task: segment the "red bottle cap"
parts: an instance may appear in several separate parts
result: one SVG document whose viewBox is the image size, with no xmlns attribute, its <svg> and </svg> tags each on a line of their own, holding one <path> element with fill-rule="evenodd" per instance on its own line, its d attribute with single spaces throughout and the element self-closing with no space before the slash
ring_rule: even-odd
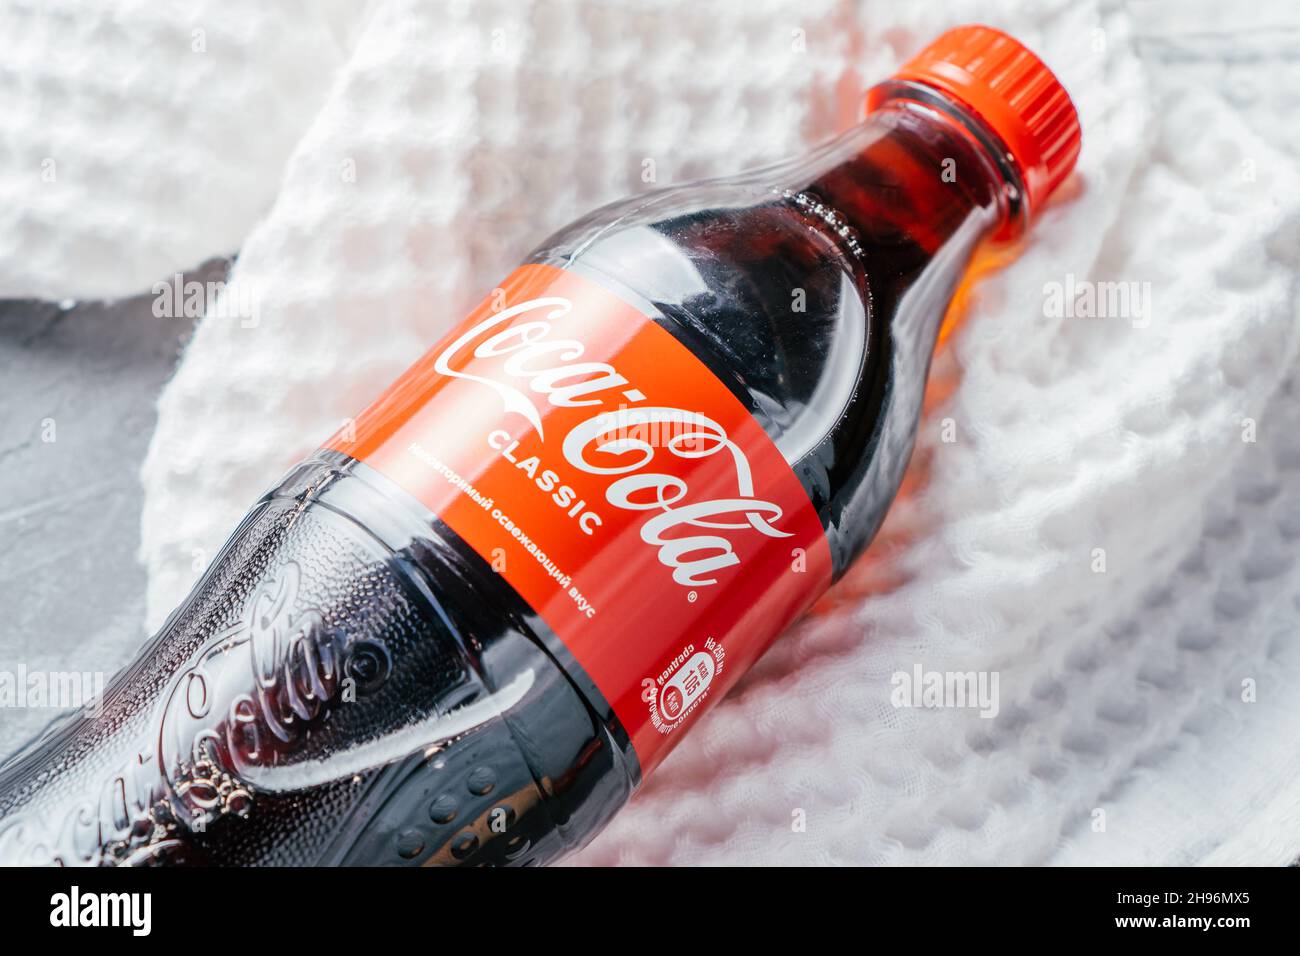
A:
<svg viewBox="0 0 1300 956">
<path fill-rule="evenodd" d="M 1081 132 L 1076 110 L 1061 83 L 1035 54 L 1009 35 L 984 25 L 967 25 L 951 29 L 932 42 L 895 74 L 895 79 L 920 83 L 938 89 L 979 115 L 1003 140 L 1023 178 L 1030 210 L 1037 209 L 1072 171 L 1081 147 Z"/>
</svg>

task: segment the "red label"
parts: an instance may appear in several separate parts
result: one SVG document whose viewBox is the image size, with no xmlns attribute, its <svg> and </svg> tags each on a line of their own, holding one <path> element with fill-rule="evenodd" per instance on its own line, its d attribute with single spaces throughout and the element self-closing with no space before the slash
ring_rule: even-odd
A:
<svg viewBox="0 0 1300 956">
<path fill-rule="evenodd" d="M 332 437 L 326 446 L 365 462 L 417 497 L 492 565 L 552 629 L 609 701 L 647 772 L 661 760 L 706 701 L 718 701 L 769 645 L 828 585 L 832 561 L 819 519 L 787 462 L 745 407 L 688 349 L 647 315 L 593 281 L 551 266 L 529 265 L 517 270 L 457 328 L 406 372 L 355 424 Z"/>
</svg>

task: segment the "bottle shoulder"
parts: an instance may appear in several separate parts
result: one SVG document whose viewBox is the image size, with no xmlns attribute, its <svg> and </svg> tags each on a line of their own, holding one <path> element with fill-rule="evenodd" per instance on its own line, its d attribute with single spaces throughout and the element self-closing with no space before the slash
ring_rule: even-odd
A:
<svg viewBox="0 0 1300 956">
<path fill-rule="evenodd" d="M 876 318 L 869 252 L 833 208 L 812 191 L 788 188 L 789 176 L 749 175 L 673 189 L 606 208 L 562 231 L 535 253 L 532 260 L 584 273 L 649 314 L 695 354 L 756 418 L 798 477 L 823 520 L 839 570 L 853 556 L 836 542 L 842 537 L 843 509 L 874 442 L 890 373 L 888 328 Z"/>
<path fill-rule="evenodd" d="M 764 177 L 749 175 L 665 190 L 610 206 L 560 232 L 533 254 L 532 260 L 585 273 L 648 312 L 696 354 L 752 412 L 790 461 L 799 458 L 849 402 L 863 366 L 871 318 L 871 289 L 862 261 L 847 240 L 813 212 L 813 204 Z M 815 412 L 821 424 L 808 421 Z"/>
</svg>

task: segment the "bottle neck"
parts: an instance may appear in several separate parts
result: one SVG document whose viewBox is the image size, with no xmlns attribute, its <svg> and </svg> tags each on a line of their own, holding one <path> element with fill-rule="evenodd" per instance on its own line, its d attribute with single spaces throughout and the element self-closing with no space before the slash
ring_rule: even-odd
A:
<svg viewBox="0 0 1300 956">
<path fill-rule="evenodd" d="M 987 239 L 1010 240 L 1023 232 L 1027 219 L 1019 173 L 995 135 L 976 116 L 942 94 L 914 82 L 890 81 L 871 91 L 871 110 L 860 124 L 835 142 L 816 165 L 820 170 L 806 187 L 845 219 L 864 248 L 893 250 L 901 259 L 914 258 L 918 269 L 952 241 L 971 247 Z M 909 263 L 897 262 L 906 272 Z"/>
<path fill-rule="evenodd" d="M 988 240 L 1024 223 L 1016 201 L 1020 185 L 994 160 L 986 143 L 960 117 L 900 94 L 879 103 L 860 124 L 809 158 L 789 193 L 804 208 L 813 207 L 860 269 L 867 313 L 865 363 L 859 372 L 856 351 L 848 358 L 859 377 L 853 419 L 861 433 L 872 435 L 873 451 L 862 460 L 844 453 L 845 460 L 866 461 L 842 507 L 852 518 L 841 523 L 837 543 L 837 567 L 841 573 L 872 539 L 903 479 L 921 414 L 930 359 L 952 300 L 978 250 Z M 849 427 L 836 438 L 848 443 L 857 432 Z"/>
</svg>

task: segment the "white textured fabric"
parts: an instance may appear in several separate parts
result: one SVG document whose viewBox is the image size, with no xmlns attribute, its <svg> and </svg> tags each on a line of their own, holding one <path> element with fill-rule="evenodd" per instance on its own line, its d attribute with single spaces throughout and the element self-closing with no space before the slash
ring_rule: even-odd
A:
<svg viewBox="0 0 1300 956">
<path fill-rule="evenodd" d="M 157 432 L 146 464 L 142 552 L 150 573 L 151 625 L 174 607 L 251 501 L 426 348 L 548 232 L 597 204 L 642 189 L 643 159 L 654 159 L 660 183 L 732 171 L 797 151 L 842 127 L 856 111 L 861 91 L 946 27 L 975 19 L 1010 30 L 1042 55 L 1073 93 L 1085 127 L 1078 177 L 1039 221 L 1018 260 L 981 280 L 936 373 L 952 387 L 927 412 L 909 484 L 871 555 L 704 720 L 579 863 L 1282 863 L 1300 849 L 1300 651 L 1293 636 L 1300 616 L 1300 383 L 1296 379 L 1297 161 L 1265 141 L 1255 95 L 1147 75 L 1136 53 L 1161 11 L 1067 2 L 846 3 L 834 0 L 424 3 L 381 0 L 335 48 L 352 51 L 329 86 L 321 76 L 300 102 L 320 101 L 280 176 L 265 144 L 243 172 L 275 203 L 243 240 L 233 278 L 258 293 L 258 325 L 207 316 L 160 402 Z M 891 674 L 921 665 L 928 671 L 997 671 L 1000 713 L 892 707 Z M 1051 317 L 1045 288 L 1073 280 L 1150 283 L 1150 311 L 1141 319 Z M 190 244 L 177 253 L 145 238 L 130 252 L 138 285 L 236 241 L 249 208 L 195 212 Z M 54 241 L 45 262 L 5 266 L 9 285 L 49 293 L 68 266 Z M 222 170 L 243 168 L 239 137 L 218 144 Z M 139 227 L 168 225 L 144 200 L 127 210 Z M 4 209 L 24 225 L 49 212 Z M 187 110 L 188 91 L 163 111 Z"/>
<path fill-rule="evenodd" d="M 146 0 L 10 0 L 0 5 L 0 289 L 0 297 L 99 298 L 132 295 L 215 254 L 233 253 L 274 198 L 285 160 L 325 98 L 331 78 L 345 60 L 347 26 L 364 7 L 349 0 L 218 0 L 175 4 Z"/>
</svg>

